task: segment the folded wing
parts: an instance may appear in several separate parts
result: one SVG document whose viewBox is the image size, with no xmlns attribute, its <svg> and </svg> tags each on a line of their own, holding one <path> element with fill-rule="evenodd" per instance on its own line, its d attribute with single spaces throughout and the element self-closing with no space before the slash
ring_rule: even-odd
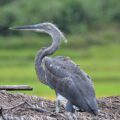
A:
<svg viewBox="0 0 120 120">
<path fill-rule="evenodd" d="M 56 91 L 57 92 L 68 99 L 72 104 L 80 108 L 81 110 L 90 112 L 96 114 L 97 114 L 98 107 L 97 104 L 94 89 L 92 82 L 90 78 L 84 71 L 80 70 L 78 66 L 74 64 L 71 60 L 61 57 L 61 60 L 59 57 L 59 62 L 57 57 L 57 63 L 55 60 L 52 68 L 46 66 L 46 77 L 49 84 L 51 88 L 55 89 Z M 50 77 L 47 77 L 48 76 Z"/>
</svg>

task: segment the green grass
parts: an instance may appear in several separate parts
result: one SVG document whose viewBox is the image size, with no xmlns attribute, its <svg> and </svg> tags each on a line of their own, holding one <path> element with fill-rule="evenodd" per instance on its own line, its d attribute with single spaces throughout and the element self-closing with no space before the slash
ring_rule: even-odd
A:
<svg viewBox="0 0 120 120">
<path fill-rule="evenodd" d="M 113 41 L 108 42 L 108 40 L 106 40 L 104 45 L 104 40 L 97 42 L 101 44 L 97 44 L 93 42 L 93 44 L 89 43 L 88 37 L 82 36 L 68 36 L 69 41 L 67 45 L 62 44 L 62 47 L 53 55 L 56 56 L 60 55 L 64 56 L 68 56 L 73 60 L 84 70 L 91 76 L 94 82 L 97 97 L 98 96 L 99 97 L 103 96 L 120 95 L 120 53 L 119 55 L 120 49 L 120 45 L 118 41 L 117 40 L 117 44 Z M 25 93 L 47 97 L 53 99 L 55 96 L 54 91 L 50 89 L 50 88 L 46 86 L 41 84 L 37 79 L 34 67 L 34 58 L 37 51 L 40 47 L 50 44 L 50 39 L 49 41 L 47 37 L 41 36 L 43 37 L 15 37 L 5 38 L 1 37 L 0 40 L 0 85 L 24 84 L 28 84 L 34 88 L 34 90 L 30 92 L 23 92 Z M 100 35 L 102 39 L 103 38 L 107 36 L 109 38 L 107 35 Z M 96 35 L 94 39 L 97 39 Z M 117 36 L 119 36 L 118 33 Z"/>
</svg>

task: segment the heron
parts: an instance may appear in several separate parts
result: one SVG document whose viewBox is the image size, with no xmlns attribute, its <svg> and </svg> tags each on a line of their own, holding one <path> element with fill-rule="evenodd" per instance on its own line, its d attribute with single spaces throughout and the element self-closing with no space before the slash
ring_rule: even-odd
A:
<svg viewBox="0 0 120 120">
<path fill-rule="evenodd" d="M 52 43 L 51 45 L 47 47 L 43 47 L 43 48 L 39 50 L 35 58 L 35 68 L 37 75 L 39 79 L 43 84 L 47 85 L 51 88 L 55 90 L 57 97 L 61 96 L 67 99 L 66 108 L 64 109 L 68 112 L 73 113 L 75 112 L 75 107 L 79 108 L 79 111 L 83 111 L 91 113 L 95 115 L 99 114 L 98 113 L 98 107 L 93 83 L 91 79 L 86 72 L 84 72 L 80 67 L 79 69 L 78 65 L 73 62 L 70 58 L 62 56 L 51 57 L 49 56 L 56 52 L 60 46 L 62 40 L 66 41 L 66 39 L 64 35 L 57 26 L 53 24 L 48 22 L 43 22 L 45 23 L 41 23 L 32 25 L 27 25 L 14 27 L 11 29 L 20 30 L 30 30 L 48 34 L 49 35 L 50 35 L 52 39 Z M 60 107 L 59 105 L 60 99 L 58 99 L 57 102 L 56 111 L 60 111 Z"/>
</svg>

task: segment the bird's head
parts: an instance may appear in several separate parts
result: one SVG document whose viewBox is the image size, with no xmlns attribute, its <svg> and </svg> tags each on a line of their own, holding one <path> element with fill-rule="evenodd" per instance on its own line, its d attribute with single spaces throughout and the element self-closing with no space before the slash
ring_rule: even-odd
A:
<svg viewBox="0 0 120 120">
<path fill-rule="evenodd" d="M 19 26 L 15 27 L 11 27 L 10 29 L 17 30 L 30 30 L 40 32 L 42 33 L 46 33 L 52 36 L 53 38 L 53 35 L 60 35 L 58 36 L 66 42 L 67 42 L 67 41 L 63 34 L 58 28 L 58 27 L 51 23 L 47 22 L 45 23 L 43 23 L 31 25 Z"/>
</svg>

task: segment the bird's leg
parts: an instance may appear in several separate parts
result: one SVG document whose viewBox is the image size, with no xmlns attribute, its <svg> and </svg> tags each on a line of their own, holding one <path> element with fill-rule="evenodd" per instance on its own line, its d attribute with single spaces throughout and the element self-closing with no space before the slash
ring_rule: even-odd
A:
<svg viewBox="0 0 120 120">
<path fill-rule="evenodd" d="M 60 109 L 61 103 L 64 107 L 66 103 L 66 100 L 63 96 L 58 93 L 56 93 L 57 98 L 56 101 L 56 110 L 55 110 L 57 113 L 60 112 Z"/>
<path fill-rule="evenodd" d="M 73 105 L 69 100 L 66 105 L 65 111 L 66 110 L 68 112 L 74 113 L 75 111 L 74 107 L 73 109 Z"/>
<path fill-rule="evenodd" d="M 57 99 L 56 102 L 56 110 L 55 108 L 56 113 L 59 113 L 60 111 L 60 100 Z"/>
<path fill-rule="evenodd" d="M 61 102 L 60 104 L 61 96 L 61 95 L 57 93 L 56 94 L 57 98 L 56 99 L 56 110 L 55 110 L 58 114 L 60 111 L 60 106 Z"/>
<path fill-rule="evenodd" d="M 66 114 L 68 118 L 68 120 L 77 120 L 77 118 L 75 114 L 75 110 L 72 103 L 69 101 L 68 101 L 66 105 L 66 108 L 65 109 L 67 113 Z"/>
</svg>

